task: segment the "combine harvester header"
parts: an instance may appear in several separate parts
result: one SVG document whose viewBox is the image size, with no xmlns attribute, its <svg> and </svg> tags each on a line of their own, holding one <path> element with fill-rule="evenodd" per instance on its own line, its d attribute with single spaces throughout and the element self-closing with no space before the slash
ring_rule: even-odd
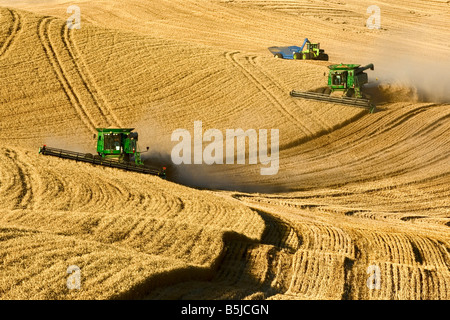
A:
<svg viewBox="0 0 450 320">
<path fill-rule="evenodd" d="M 90 163 L 92 164 L 115 168 L 147 174 L 156 175 L 163 178 L 166 178 L 166 168 L 159 169 L 146 166 L 141 159 L 141 152 L 138 145 L 138 132 L 133 132 L 134 128 L 96 128 L 98 135 L 94 135 L 94 139 L 97 138 L 97 155 L 93 155 L 89 153 L 81 153 L 60 149 L 52 148 L 45 145 L 39 148 L 39 153 L 45 155 L 49 155 L 61 158 Z"/>
<path fill-rule="evenodd" d="M 374 70 L 374 64 L 369 64 L 363 67 L 358 64 L 334 64 L 327 67 L 330 69 L 328 77 L 328 86 L 323 93 L 312 91 L 305 92 L 292 90 L 289 94 L 293 97 L 316 100 L 329 102 L 349 105 L 368 109 L 372 114 L 375 110 L 376 106 L 366 97 L 362 91 L 364 84 L 368 83 L 368 76 L 364 71 L 368 69 Z M 332 92 L 339 91 L 343 92 L 343 97 L 330 96 Z"/>
</svg>

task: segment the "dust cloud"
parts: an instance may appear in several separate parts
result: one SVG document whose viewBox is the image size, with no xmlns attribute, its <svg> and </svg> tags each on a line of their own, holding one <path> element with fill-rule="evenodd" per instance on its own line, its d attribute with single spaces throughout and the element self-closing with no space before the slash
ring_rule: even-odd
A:
<svg viewBox="0 0 450 320">
<path fill-rule="evenodd" d="M 201 164 L 185 164 L 175 165 L 171 158 L 172 147 L 177 143 L 171 141 L 171 136 L 172 132 L 155 122 L 150 120 L 143 120 L 131 126 L 139 135 L 139 143 L 142 153 L 141 157 L 146 166 L 160 168 L 166 167 L 167 180 L 190 187 L 198 189 L 218 190 L 235 191 L 253 193 L 259 192 L 264 193 L 286 192 L 286 188 L 279 186 L 273 186 L 256 183 L 247 182 L 260 180 L 260 164 L 252 165 Z M 149 151 L 145 151 L 148 145 Z"/>
<path fill-rule="evenodd" d="M 390 36 L 377 42 L 372 53 L 365 59 L 375 64 L 375 70 L 369 74 L 370 83 L 366 86 L 365 90 L 375 102 L 400 102 L 404 101 L 415 102 L 450 103 L 450 71 L 450 56 L 442 54 L 442 50 L 438 50 L 443 44 L 431 43 L 431 38 L 426 29 L 419 35 L 415 34 L 410 37 L 406 34 L 395 36 Z"/>
</svg>

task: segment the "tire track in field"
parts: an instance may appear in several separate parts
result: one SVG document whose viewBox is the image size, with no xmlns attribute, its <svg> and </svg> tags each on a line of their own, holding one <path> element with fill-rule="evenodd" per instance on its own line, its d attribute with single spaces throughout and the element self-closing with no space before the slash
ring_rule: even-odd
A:
<svg viewBox="0 0 450 320">
<path fill-rule="evenodd" d="M 43 17 L 38 23 L 38 35 L 46 56 L 56 75 L 66 96 L 76 111 L 79 117 L 84 123 L 91 132 L 96 133 L 96 126 L 81 103 L 73 88 L 68 80 L 61 64 L 51 43 L 49 36 L 49 26 L 52 20 L 57 19 L 52 17 Z"/>
<path fill-rule="evenodd" d="M 13 150 L 9 149 L 5 149 L 4 155 L 10 162 L 13 166 L 12 170 L 13 176 L 12 175 L 13 182 L 8 190 L 8 195 L 13 193 L 14 197 L 14 202 L 13 209 L 22 209 L 29 208 L 33 200 L 33 190 L 31 182 L 31 174 L 27 167 L 29 167 L 24 162 L 20 161 L 17 152 Z"/>
<path fill-rule="evenodd" d="M 122 127 L 122 125 L 118 119 L 113 112 L 111 108 L 102 94 L 98 89 L 93 81 L 93 77 L 88 68 L 77 46 L 72 37 L 73 29 L 69 29 L 64 22 L 61 31 L 62 39 L 66 48 L 68 51 L 72 61 L 76 66 L 76 70 L 91 98 L 96 107 L 100 110 L 105 109 L 107 114 L 109 115 L 108 118 L 111 124 L 117 127 Z M 81 63 L 79 65 L 76 59 L 79 59 Z M 82 69 L 85 72 L 81 72 Z"/>
<path fill-rule="evenodd" d="M 282 101 L 280 101 L 278 97 L 260 80 L 240 62 L 237 60 L 236 55 L 240 53 L 236 51 L 236 52 L 225 52 L 225 58 L 238 68 L 258 89 L 262 93 L 275 105 L 277 106 L 279 110 L 283 113 L 290 119 L 296 127 L 307 135 L 311 135 L 314 133 L 306 127 L 300 125 L 301 120 L 297 117 L 285 107 Z"/>
<path fill-rule="evenodd" d="M 60 34 L 60 39 L 65 52 L 58 52 L 56 46 L 50 37 L 50 28 L 51 24 L 56 18 L 45 16 L 38 23 L 38 34 L 46 56 L 56 75 L 66 96 L 82 121 L 91 132 L 96 133 L 96 128 L 102 126 L 110 126 L 112 123 L 105 114 L 101 108 L 97 105 L 93 94 L 82 76 L 80 71 L 64 40 L 64 34 Z M 60 54 L 66 54 L 68 59 L 62 59 Z M 60 33 L 64 33 L 63 28 Z"/>
<path fill-rule="evenodd" d="M 21 16 L 15 11 L 7 8 L 6 10 L 8 11 L 12 18 L 13 23 L 10 27 L 8 34 L 8 36 L 3 44 L 1 45 L 0 50 L 0 57 L 4 56 L 14 42 L 17 37 L 18 33 L 22 30 L 22 23 Z"/>
<path fill-rule="evenodd" d="M 246 56 L 248 63 L 258 70 L 266 78 L 267 78 L 282 95 L 287 95 L 288 90 L 282 86 L 279 82 L 274 79 L 273 75 L 270 74 L 270 72 L 264 70 L 261 66 L 256 60 L 258 56 Z M 320 116 L 314 116 L 314 121 L 319 124 L 323 129 L 321 131 L 330 132 L 335 128 L 330 128 L 321 118 Z M 301 101 L 290 97 L 287 101 L 292 107 L 294 109 L 298 108 L 298 104 L 296 102 Z M 337 126 L 341 126 L 343 124 L 337 124 Z M 314 136 L 316 135 L 318 134 L 314 134 Z"/>
</svg>

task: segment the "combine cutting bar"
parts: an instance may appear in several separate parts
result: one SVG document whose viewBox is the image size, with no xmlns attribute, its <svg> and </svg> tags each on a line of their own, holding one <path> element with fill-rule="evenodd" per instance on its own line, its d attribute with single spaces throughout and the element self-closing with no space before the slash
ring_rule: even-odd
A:
<svg viewBox="0 0 450 320">
<path fill-rule="evenodd" d="M 164 178 L 165 176 L 165 170 L 159 170 L 141 166 L 139 166 L 133 163 L 127 163 L 105 159 L 99 157 L 95 157 L 91 154 L 87 154 L 81 153 L 65 150 L 52 148 L 45 146 L 39 148 L 39 153 L 45 155 L 49 155 L 61 158 L 90 163 L 95 165 L 99 165 L 109 167 L 124 169 L 124 170 L 137 172 L 147 174 L 157 175 Z"/>
<path fill-rule="evenodd" d="M 369 100 L 362 98 L 340 97 L 333 97 L 327 94 L 318 93 L 314 92 L 301 92 L 292 90 L 289 94 L 293 97 L 315 100 L 323 101 L 342 104 L 349 105 L 357 107 L 369 109 L 372 114 L 375 110 L 375 106 Z"/>
</svg>

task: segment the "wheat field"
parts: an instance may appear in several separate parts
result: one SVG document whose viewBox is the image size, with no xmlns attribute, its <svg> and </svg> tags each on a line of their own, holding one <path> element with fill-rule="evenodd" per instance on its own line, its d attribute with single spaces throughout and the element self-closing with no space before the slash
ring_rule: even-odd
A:
<svg viewBox="0 0 450 320">
<path fill-rule="evenodd" d="M 369 1 L 234 0 L 112 1 L 0 1 L 0 8 L 0 299 L 102 299 L 369 300 L 449 300 L 450 294 L 450 97 L 448 89 L 450 6 L 449 1 L 375 1 L 381 9 L 381 29 L 367 28 Z M 205 165 L 174 165 L 171 160 L 171 132 L 182 127 L 193 133 L 195 121 L 202 121 L 203 129 L 279 129 L 279 172 L 275 175 L 260 175 L 261 164 Z M 40 155 L 37 150 L 43 145 L 86 153 L 95 151 L 93 135 L 99 127 L 137 128 L 141 147 L 150 146 L 150 153 L 143 154 L 145 162 L 168 167 L 168 179 Z M 294 99 L 288 94 L 292 89 L 309 90 L 326 86 L 327 65 L 337 63 L 375 64 L 375 70 L 367 72 L 372 85 L 367 88 L 377 103 L 377 112 L 370 114 L 362 109 L 311 100 Z M 299 61 L 275 59 L 266 48 L 271 46 L 300 45 L 305 37 L 321 44 L 331 61 Z M 81 9 L 81 29 L 71 29 L 67 26 L 69 4 Z M 70 266 L 77 266 L 81 272 L 81 287 L 73 290 L 67 286 Z M 377 281 L 370 283 L 376 269 Z"/>
</svg>

